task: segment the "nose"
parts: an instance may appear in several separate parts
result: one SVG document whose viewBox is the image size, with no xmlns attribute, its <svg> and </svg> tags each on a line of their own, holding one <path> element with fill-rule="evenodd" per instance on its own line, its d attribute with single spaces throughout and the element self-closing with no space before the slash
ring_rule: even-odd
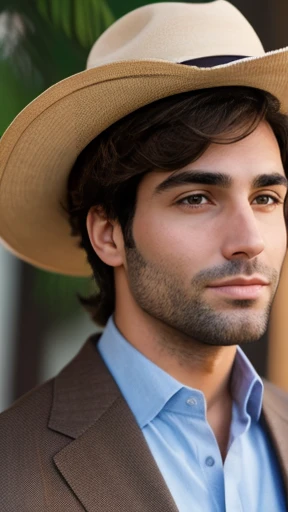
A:
<svg viewBox="0 0 288 512">
<path fill-rule="evenodd" d="M 222 249 L 223 256 L 228 260 L 235 259 L 252 259 L 259 255 L 264 249 L 264 242 L 259 227 L 259 222 L 255 216 L 255 214 L 248 203 L 244 209 L 243 206 L 230 214 L 227 221 L 224 230 L 225 234 Z"/>
</svg>

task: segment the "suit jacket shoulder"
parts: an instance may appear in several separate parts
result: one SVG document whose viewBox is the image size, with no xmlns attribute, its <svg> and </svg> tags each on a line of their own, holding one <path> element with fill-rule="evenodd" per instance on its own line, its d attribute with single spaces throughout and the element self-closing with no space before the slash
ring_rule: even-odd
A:
<svg viewBox="0 0 288 512">
<path fill-rule="evenodd" d="M 83 511 L 83 507 L 79 503 L 75 496 L 71 493 L 67 496 L 66 486 L 56 473 L 53 456 L 66 446 L 70 439 L 47 428 L 52 404 L 54 380 L 51 380 L 36 388 L 18 400 L 7 410 L 0 415 L 0 510 L 4 512 L 19 512 L 54 511 L 53 494 L 64 495 L 68 506 L 61 509 L 64 510 Z M 60 512 L 61 507 L 54 509 Z"/>
<path fill-rule="evenodd" d="M 284 391 L 269 381 L 263 378 L 265 393 L 265 400 L 272 404 L 270 405 L 275 408 L 280 414 L 282 412 L 287 418 L 288 410 L 288 393 Z"/>
</svg>

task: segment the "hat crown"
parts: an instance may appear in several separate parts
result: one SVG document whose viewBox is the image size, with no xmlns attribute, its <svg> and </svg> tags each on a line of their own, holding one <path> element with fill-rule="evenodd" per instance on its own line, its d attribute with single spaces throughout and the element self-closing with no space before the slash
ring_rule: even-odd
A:
<svg viewBox="0 0 288 512">
<path fill-rule="evenodd" d="M 147 5 L 136 9 L 119 19 L 106 30 L 95 43 L 90 52 L 87 63 L 87 69 L 118 61 L 125 60 L 157 59 L 173 62 L 181 62 L 197 58 L 219 55 L 260 56 L 264 54 L 264 50 L 260 40 L 253 28 L 237 8 L 225 0 L 216 0 L 206 3 L 192 3 L 166 2 Z"/>
</svg>

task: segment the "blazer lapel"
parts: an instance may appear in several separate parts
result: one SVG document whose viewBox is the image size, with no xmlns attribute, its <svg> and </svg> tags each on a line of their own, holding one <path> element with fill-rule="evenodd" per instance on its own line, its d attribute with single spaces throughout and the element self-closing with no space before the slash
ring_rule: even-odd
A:
<svg viewBox="0 0 288 512">
<path fill-rule="evenodd" d="M 271 438 L 272 443 L 276 452 L 282 474 L 283 481 L 285 488 L 287 505 L 288 507 L 288 403 L 287 394 L 283 392 L 267 381 L 264 381 L 263 417 L 267 428 Z"/>
<path fill-rule="evenodd" d="M 69 486 L 88 512 L 126 512 L 130 510 L 137 512 L 146 512 L 151 509 L 155 512 L 177 512 L 177 508 L 142 434 L 130 410 L 95 347 L 96 336 L 88 341 L 78 355 L 55 379 L 54 400 L 49 424 L 50 428 L 75 439 L 54 456 L 54 462 Z"/>
</svg>

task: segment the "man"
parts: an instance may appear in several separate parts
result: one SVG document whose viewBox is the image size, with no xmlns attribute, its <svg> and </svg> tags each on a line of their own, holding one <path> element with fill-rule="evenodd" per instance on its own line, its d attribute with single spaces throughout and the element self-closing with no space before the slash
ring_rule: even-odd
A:
<svg viewBox="0 0 288 512">
<path fill-rule="evenodd" d="M 92 267 L 99 291 L 93 299 L 83 300 L 97 323 L 105 327 L 103 335 L 90 338 L 73 361 L 56 377 L 17 401 L 0 419 L 1 445 L 0 497 L 1 511 L 166 511 L 286 511 L 288 490 L 287 396 L 268 382 L 262 381 L 238 345 L 258 340 L 266 329 L 270 308 L 277 288 L 287 245 L 285 201 L 287 187 L 288 95 L 287 77 L 288 49 L 265 54 L 254 31 L 238 11 L 224 0 L 203 4 L 161 3 L 137 9 L 114 24 L 94 45 L 88 61 L 89 70 L 52 87 L 21 113 L 5 134 L 1 143 L 1 238 L 20 257 L 49 270 L 86 276 Z"/>
</svg>

